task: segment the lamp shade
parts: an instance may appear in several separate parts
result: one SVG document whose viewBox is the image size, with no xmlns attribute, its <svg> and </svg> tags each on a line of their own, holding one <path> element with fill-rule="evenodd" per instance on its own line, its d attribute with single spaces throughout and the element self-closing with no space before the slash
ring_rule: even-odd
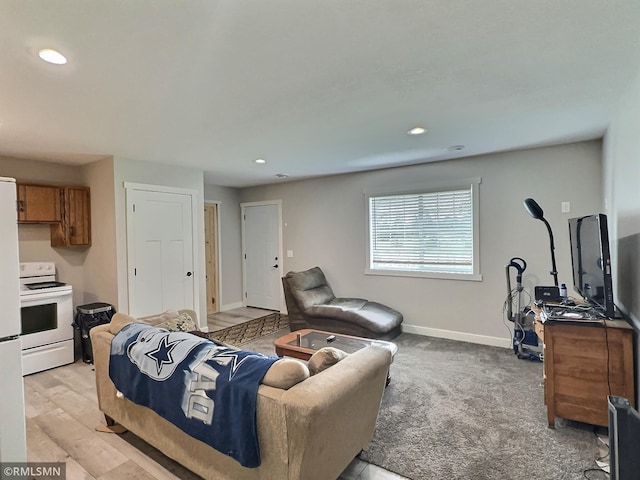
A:
<svg viewBox="0 0 640 480">
<path fill-rule="evenodd" d="M 544 217 L 543 210 L 533 198 L 526 198 L 523 203 L 525 208 L 529 215 L 535 219 L 541 220 L 545 225 L 548 231 L 552 264 L 552 271 L 550 272 L 554 278 L 554 283 L 557 288 L 558 285 L 557 273 L 554 249 L 555 250 L 553 235 L 551 228 L 548 222 Z"/>
<path fill-rule="evenodd" d="M 534 219 L 543 219 L 544 215 L 543 210 L 534 199 L 530 198 L 526 198 L 523 203 L 526 210 Z"/>
</svg>

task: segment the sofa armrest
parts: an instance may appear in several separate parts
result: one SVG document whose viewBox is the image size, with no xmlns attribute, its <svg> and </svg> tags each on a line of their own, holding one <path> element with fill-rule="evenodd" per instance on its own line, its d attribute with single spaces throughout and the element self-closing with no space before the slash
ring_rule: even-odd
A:
<svg viewBox="0 0 640 480">
<path fill-rule="evenodd" d="M 291 467 L 294 472 L 293 478 L 317 479 L 338 477 L 341 472 L 340 468 L 351 461 L 370 441 L 373 435 L 391 361 L 391 354 L 388 349 L 377 346 L 370 346 L 349 355 L 337 364 L 309 378 L 283 393 L 282 399 L 286 406 L 286 415 L 290 461 L 295 462 Z"/>
<path fill-rule="evenodd" d="M 104 324 L 91 328 L 90 335 L 94 360 L 94 367 L 96 375 L 96 386 L 98 402 L 100 410 L 110 416 L 109 407 L 103 408 L 104 399 L 111 398 L 109 394 L 115 388 L 109 378 L 108 365 L 108 361 L 110 353 L 110 344 L 114 336 L 110 330 L 110 324 Z"/>
</svg>

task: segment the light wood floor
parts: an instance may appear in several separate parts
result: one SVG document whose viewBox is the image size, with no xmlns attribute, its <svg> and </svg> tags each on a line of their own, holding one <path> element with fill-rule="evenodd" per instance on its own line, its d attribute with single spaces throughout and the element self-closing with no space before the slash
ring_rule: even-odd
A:
<svg viewBox="0 0 640 480">
<path fill-rule="evenodd" d="M 97 426 L 104 422 L 104 418 L 98 410 L 93 366 L 79 361 L 73 364 L 34 374 L 24 377 L 28 460 L 32 462 L 66 462 L 66 480 L 86 479 L 115 480 L 129 479 L 144 480 L 158 479 L 163 480 L 196 480 L 201 478 L 170 459 L 129 432 L 123 435 L 95 431 Z M 344 472 L 338 480 L 403 480 L 400 476 L 356 459 Z"/>
<path fill-rule="evenodd" d="M 239 308 L 207 315 L 207 324 L 210 332 L 219 330 L 245 322 L 250 320 L 268 315 L 277 312 L 251 307 L 241 307 Z"/>
<path fill-rule="evenodd" d="M 104 422 L 104 418 L 97 408 L 93 366 L 79 362 L 69 365 L 24 377 L 28 460 L 35 462 L 66 462 L 66 480 L 81 479 L 196 479 L 200 478 L 161 454 L 148 456 L 135 446 L 143 442 L 131 434 L 120 435 L 95 431 L 95 427 Z M 145 450 L 158 451 L 145 444 Z"/>
</svg>

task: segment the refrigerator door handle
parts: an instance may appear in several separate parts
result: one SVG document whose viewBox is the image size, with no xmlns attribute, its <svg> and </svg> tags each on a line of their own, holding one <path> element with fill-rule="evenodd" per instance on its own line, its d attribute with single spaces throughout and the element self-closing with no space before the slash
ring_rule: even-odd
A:
<svg viewBox="0 0 640 480">
<path fill-rule="evenodd" d="M 0 338 L 0 343 L 11 341 L 19 339 L 19 336 L 17 335 L 13 335 L 15 336 L 12 336 Z"/>
</svg>

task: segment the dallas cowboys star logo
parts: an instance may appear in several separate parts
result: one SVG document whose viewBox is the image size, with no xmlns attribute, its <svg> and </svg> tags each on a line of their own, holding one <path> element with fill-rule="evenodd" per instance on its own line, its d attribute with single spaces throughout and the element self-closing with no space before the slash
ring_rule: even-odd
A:
<svg viewBox="0 0 640 480">
<path fill-rule="evenodd" d="M 234 350 L 229 349 L 221 352 L 216 350 L 212 358 L 212 360 L 221 365 L 227 365 L 231 364 L 229 370 L 229 381 L 231 381 L 240 367 L 247 361 L 249 361 L 254 358 L 266 358 L 265 355 L 258 353 L 248 353 L 245 351 L 238 352 Z"/>
<path fill-rule="evenodd" d="M 164 336 L 160 341 L 156 349 L 145 353 L 145 355 L 155 361 L 158 375 L 160 375 L 163 366 L 172 364 L 174 360 L 171 354 L 172 350 L 180 343 L 184 340 L 180 339 L 168 343 L 168 336 Z"/>
</svg>

